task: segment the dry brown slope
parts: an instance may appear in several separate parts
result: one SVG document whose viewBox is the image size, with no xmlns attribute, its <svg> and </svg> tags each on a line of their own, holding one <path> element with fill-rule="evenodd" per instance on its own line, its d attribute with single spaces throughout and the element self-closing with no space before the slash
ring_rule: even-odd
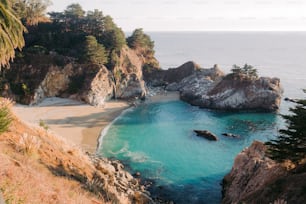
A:
<svg viewBox="0 0 306 204">
<path fill-rule="evenodd" d="M 0 191 L 7 203 L 93 203 L 148 203 L 152 201 L 144 194 L 143 187 L 139 185 L 137 180 L 135 179 L 122 169 L 122 165 L 116 162 L 111 162 L 104 159 L 94 159 L 89 157 L 80 150 L 70 146 L 58 138 L 50 134 L 45 129 L 36 129 L 28 127 L 17 118 L 13 116 L 13 120 L 9 128 L 9 131 L 0 135 Z"/>
</svg>

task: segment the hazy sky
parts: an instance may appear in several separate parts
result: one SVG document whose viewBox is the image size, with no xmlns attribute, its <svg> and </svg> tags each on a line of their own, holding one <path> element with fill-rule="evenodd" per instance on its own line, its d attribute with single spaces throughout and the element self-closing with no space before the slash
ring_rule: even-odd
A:
<svg viewBox="0 0 306 204">
<path fill-rule="evenodd" d="M 146 31 L 195 31 L 218 30 L 267 30 L 271 31 L 280 30 L 288 30 L 286 31 L 301 30 L 306 31 L 306 0 L 119 0 L 52 0 L 53 4 L 49 9 L 51 11 L 63 11 L 70 3 L 79 3 L 86 11 L 96 9 L 102 10 L 104 14 L 111 15 L 114 19 L 115 23 L 125 31 L 131 31 L 137 28 L 142 28 Z"/>
</svg>

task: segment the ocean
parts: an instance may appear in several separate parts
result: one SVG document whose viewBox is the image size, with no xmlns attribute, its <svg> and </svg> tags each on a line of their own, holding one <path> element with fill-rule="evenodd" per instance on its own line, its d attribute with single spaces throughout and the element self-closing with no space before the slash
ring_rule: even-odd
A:
<svg viewBox="0 0 306 204">
<path fill-rule="evenodd" d="M 150 190 L 153 196 L 171 200 L 177 203 L 221 203 L 221 183 L 222 179 L 230 170 L 236 155 L 255 140 L 266 141 L 275 137 L 279 129 L 284 128 L 285 124 L 279 114 L 287 113 L 292 104 L 288 102 L 282 102 L 281 109 L 278 113 L 242 113 L 215 111 L 206 109 L 200 109 L 180 101 L 166 102 L 140 105 L 139 107 L 128 110 L 113 123 L 103 137 L 102 144 L 98 152 L 109 158 L 121 160 L 131 173 L 140 172 L 143 179 L 153 181 Z M 150 33 L 151 38 L 155 41 L 156 56 L 162 68 L 176 67 L 190 60 L 194 61 L 204 68 L 209 68 L 217 63 L 224 72 L 229 72 L 233 64 L 242 65 L 246 63 L 250 64 L 257 68 L 260 76 L 280 77 L 284 90 L 284 96 L 292 98 L 306 98 L 301 89 L 306 88 L 306 33 L 287 32 L 282 33 L 274 32 L 270 33 L 258 32 L 190 32 L 170 33 Z M 220 141 L 214 142 L 199 138 L 193 133 L 193 129 L 206 129 L 218 135 Z M 223 137 L 221 133 L 229 133 L 240 135 L 237 139 Z"/>
</svg>

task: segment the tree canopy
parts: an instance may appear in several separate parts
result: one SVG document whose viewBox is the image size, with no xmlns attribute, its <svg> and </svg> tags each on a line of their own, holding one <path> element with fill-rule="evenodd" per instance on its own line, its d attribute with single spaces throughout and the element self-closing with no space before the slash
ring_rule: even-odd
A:
<svg viewBox="0 0 306 204">
<path fill-rule="evenodd" d="M 95 37 L 93 36 L 86 36 L 85 49 L 85 54 L 86 62 L 93 63 L 93 64 L 102 65 L 107 63 L 107 57 L 104 46 L 98 43 Z"/>
<path fill-rule="evenodd" d="M 26 30 L 19 19 L 14 14 L 10 6 L 9 5 L 7 0 L 0 0 L 0 68 L 8 64 L 15 56 L 15 50 L 16 48 L 21 49 L 24 45 L 25 41 L 24 43 L 23 32 Z"/>
<path fill-rule="evenodd" d="M 83 55 L 84 51 L 84 45 L 88 39 L 86 36 L 92 36 L 96 39 L 97 43 L 103 47 L 105 56 L 106 53 L 108 59 L 105 59 L 103 63 L 111 60 L 112 54 L 114 50 L 118 53 L 126 43 L 125 36 L 122 30 L 115 24 L 110 16 L 104 16 L 102 11 L 96 10 L 85 12 L 79 4 L 71 4 L 62 12 L 53 12 L 49 13 L 51 22 L 47 23 L 41 23 L 34 27 L 29 27 L 29 34 L 25 35 L 26 41 L 26 48 L 30 48 L 38 45 L 45 48 L 50 51 L 56 52 L 62 55 L 73 57 L 82 61 L 84 57 Z"/>
<path fill-rule="evenodd" d="M 144 33 L 142 28 L 139 28 L 134 30 L 131 36 L 127 38 L 127 43 L 130 48 L 137 50 L 137 52 L 146 57 L 147 61 L 146 60 L 145 64 L 150 66 L 151 67 L 159 67 L 159 65 L 157 61 L 154 56 L 155 53 L 154 48 L 154 41 L 151 40 L 150 36 Z"/>
<path fill-rule="evenodd" d="M 46 11 L 48 6 L 52 4 L 50 0 L 11 0 L 12 6 L 13 9 L 19 18 L 21 18 L 25 25 L 36 25 L 40 22 L 45 22 L 49 21 L 49 19 L 46 15 Z"/>
<path fill-rule="evenodd" d="M 279 136 L 275 139 L 267 142 L 266 144 L 268 147 L 268 155 L 273 159 L 281 162 L 286 160 L 290 160 L 294 163 L 298 164 L 302 160 L 306 158 L 306 122 L 305 124 L 306 118 L 306 100 L 299 100 L 294 108 L 291 108 L 290 110 L 292 114 L 290 115 L 285 115 L 281 116 L 286 120 L 287 125 L 287 129 L 281 129 L 279 132 Z"/>
</svg>

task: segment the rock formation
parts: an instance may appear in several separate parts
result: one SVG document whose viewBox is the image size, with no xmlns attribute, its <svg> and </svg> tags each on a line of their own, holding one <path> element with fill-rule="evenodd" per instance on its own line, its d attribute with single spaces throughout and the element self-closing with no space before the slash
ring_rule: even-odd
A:
<svg viewBox="0 0 306 204">
<path fill-rule="evenodd" d="M 191 61 L 189 61 L 180 66 L 176 68 L 170 68 L 167 70 L 158 69 L 152 68 L 148 68 L 143 70 L 144 74 L 144 78 L 146 82 L 149 86 L 166 86 L 170 84 L 174 84 L 172 86 L 178 83 L 185 78 L 192 75 L 197 70 L 200 68 L 197 64 Z"/>
<path fill-rule="evenodd" d="M 253 110 L 274 111 L 279 109 L 281 100 L 282 90 L 279 78 L 271 78 L 265 77 L 255 78 L 247 77 L 243 75 L 239 75 L 229 74 L 225 76 L 223 72 L 219 69 L 217 65 L 210 69 L 204 69 L 200 68 L 191 62 L 189 62 L 175 69 L 165 70 L 151 70 L 145 74 L 145 77 L 151 86 L 163 86 L 166 90 L 173 91 L 180 91 L 180 99 L 189 103 L 203 108 L 207 108 L 227 110 Z"/>
<path fill-rule="evenodd" d="M 223 136 L 233 138 L 240 138 L 240 135 L 238 135 L 231 133 L 222 133 Z"/>
<path fill-rule="evenodd" d="M 235 159 L 231 172 L 224 177 L 223 184 L 223 203 L 277 203 L 277 201 L 284 203 L 304 203 L 306 199 L 306 194 L 302 192 L 305 186 L 306 186 L 305 173 L 305 165 L 300 169 L 304 169 L 302 172 L 297 169 L 289 171 L 282 165 L 265 156 L 266 147 L 262 142 L 255 141 L 250 147 L 242 151 Z"/>
<path fill-rule="evenodd" d="M 144 61 L 145 60 L 137 55 L 137 52 L 126 47 L 124 47 L 121 52 L 118 65 L 114 69 L 114 75 L 116 87 L 115 94 L 115 98 L 126 99 L 132 99 L 136 97 L 143 98 L 146 96 L 146 92 L 145 83 L 143 79 L 143 75 L 142 68 Z"/>
<path fill-rule="evenodd" d="M 202 137 L 208 140 L 215 141 L 219 140 L 218 139 L 218 137 L 212 133 L 206 130 L 194 130 L 194 132 L 198 135 L 196 136 Z"/>
</svg>

